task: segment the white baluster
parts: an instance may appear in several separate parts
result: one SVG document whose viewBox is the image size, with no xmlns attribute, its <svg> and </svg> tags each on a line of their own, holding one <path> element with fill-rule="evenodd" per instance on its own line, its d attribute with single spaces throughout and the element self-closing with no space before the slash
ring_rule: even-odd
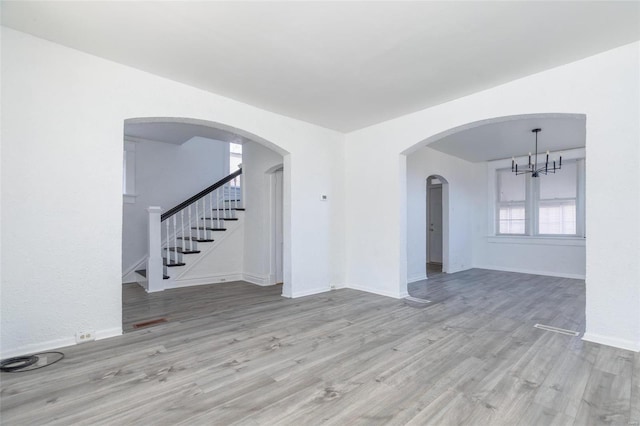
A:
<svg viewBox="0 0 640 426">
<path fill-rule="evenodd" d="M 210 221 L 209 219 L 210 226 L 211 228 L 215 228 L 214 224 L 213 215 L 213 193 L 209 193 L 209 206 L 208 213 L 210 216 Z"/>
<path fill-rule="evenodd" d="M 217 188 L 215 194 L 216 192 L 216 219 L 217 227 L 220 228 L 220 192 L 219 188 Z"/>
<path fill-rule="evenodd" d="M 189 250 L 193 252 L 193 244 L 192 229 L 191 231 L 192 225 L 192 218 L 191 205 L 189 205 L 188 208 L 188 225 L 189 245 Z"/>
<path fill-rule="evenodd" d="M 200 229 L 200 222 L 198 205 L 198 201 L 197 199 L 195 203 L 196 219 L 196 226 L 197 232 L 196 232 L 198 241 L 199 240 L 203 238 L 201 238 Z"/>
<path fill-rule="evenodd" d="M 222 192 L 227 194 L 226 195 L 226 200 L 224 206 L 224 215 L 225 219 L 230 217 L 229 212 L 230 214 L 229 208 L 230 210 L 230 185 L 231 184 L 227 183 L 223 185 L 223 189 L 224 188 L 226 184 L 227 190 Z"/>
<path fill-rule="evenodd" d="M 177 252 L 177 228 L 176 224 L 177 220 L 175 213 L 173 216 L 173 233 L 174 231 L 173 238 L 173 244 L 174 250 L 173 248 L 174 259 L 174 263 L 177 263 L 178 259 Z"/>
<path fill-rule="evenodd" d="M 182 250 L 184 253 L 185 249 L 184 230 L 184 224 L 185 226 L 184 217 L 184 209 L 180 211 L 181 217 L 181 238 L 182 236 L 181 243 Z"/>
<path fill-rule="evenodd" d="M 164 254 L 167 260 L 168 264 L 170 259 L 171 259 L 171 255 L 169 253 L 169 242 L 171 237 L 171 233 L 169 231 L 169 219 L 168 219 L 164 222 L 167 230 L 167 234 L 164 240 L 164 248 L 166 253 Z"/>
<path fill-rule="evenodd" d="M 238 206 L 238 192 L 237 179 L 237 175 L 233 180 L 234 194 L 234 199 L 235 207 L 237 210 Z"/>
</svg>

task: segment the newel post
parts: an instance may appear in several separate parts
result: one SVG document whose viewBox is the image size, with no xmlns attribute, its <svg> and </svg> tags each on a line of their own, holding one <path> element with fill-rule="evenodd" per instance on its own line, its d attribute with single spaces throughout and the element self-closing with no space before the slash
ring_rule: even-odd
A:
<svg viewBox="0 0 640 426">
<path fill-rule="evenodd" d="M 147 288 L 147 292 L 155 292 L 164 290 L 163 273 L 162 245 L 161 220 L 161 207 L 152 206 L 147 209 L 149 213 L 148 228 L 148 253 L 149 255 L 147 263 L 147 277 L 148 283 Z"/>
</svg>

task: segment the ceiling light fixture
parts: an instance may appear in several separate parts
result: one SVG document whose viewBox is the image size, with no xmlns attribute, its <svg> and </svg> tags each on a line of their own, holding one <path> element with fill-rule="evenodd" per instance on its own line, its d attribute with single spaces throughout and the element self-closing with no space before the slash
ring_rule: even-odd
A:
<svg viewBox="0 0 640 426">
<path fill-rule="evenodd" d="M 530 173 L 532 177 L 539 177 L 540 174 L 556 173 L 556 171 L 561 169 L 562 163 L 562 157 L 560 154 L 558 166 L 556 166 L 555 158 L 552 163 L 552 167 L 549 167 L 549 151 L 547 150 L 544 166 L 538 167 L 538 134 L 543 129 L 539 128 L 536 128 L 531 130 L 535 135 L 535 152 L 534 161 L 532 164 L 532 155 L 529 151 L 528 164 L 526 168 L 518 168 L 518 164 L 515 161 L 515 157 L 512 157 L 512 171 L 517 175 Z"/>
</svg>

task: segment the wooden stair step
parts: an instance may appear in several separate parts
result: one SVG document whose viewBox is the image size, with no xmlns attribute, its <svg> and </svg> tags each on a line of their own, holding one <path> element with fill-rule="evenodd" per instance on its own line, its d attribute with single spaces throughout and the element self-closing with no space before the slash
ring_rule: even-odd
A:
<svg viewBox="0 0 640 426">
<path fill-rule="evenodd" d="M 226 228 L 219 228 L 201 227 L 193 227 L 190 229 L 197 230 L 201 230 L 218 231 L 226 231 Z"/>
<path fill-rule="evenodd" d="M 181 247 L 169 247 L 168 250 L 173 251 L 175 251 L 184 254 L 196 254 L 201 252 L 198 250 L 194 250 L 184 249 Z"/>
<path fill-rule="evenodd" d="M 232 221 L 236 221 L 239 219 L 237 218 L 226 218 L 222 217 L 218 218 L 212 217 L 203 217 L 205 218 L 201 218 L 201 220 L 219 220 Z"/>
<path fill-rule="evenodd" d="M 205 239 L 194 237 L 177 237 L 177 239 L 190 241 L 203 242 L 214 242 L 214 240 L 212 239 Z"/>
<path fill-rule="evenodd" d="M 170 267 L 185 266 L 186 264 L 187 263 L 180 262 L 176 262 L 168 260 L 166 259 L 168 258 L 163 258 L 163 265 Z"/>
</svg>

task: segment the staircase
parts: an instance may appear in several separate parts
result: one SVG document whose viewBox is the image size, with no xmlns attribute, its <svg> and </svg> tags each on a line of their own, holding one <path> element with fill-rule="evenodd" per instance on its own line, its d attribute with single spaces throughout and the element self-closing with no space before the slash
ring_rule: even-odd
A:
<svg viewBox="0 0 640 426">
<path fill-rule="evenodd" d="M 148 292 L 160 291 L 166 288 L 175 287 L 180 279 L 188 275 L 190 267 L 203 262 L 219 242 L 225 239 L 227 233 L 233 233 L 239 225 L 244 211 L 242 200 L 241 182 L 242 168 L 160 215 L 160 209 L 156 207 L 149 207 L 149 255 L 146 269 L 136 270 L 138 281 Z M 161 283 L 166 279 L 169 283 Z"/>
</svg>

